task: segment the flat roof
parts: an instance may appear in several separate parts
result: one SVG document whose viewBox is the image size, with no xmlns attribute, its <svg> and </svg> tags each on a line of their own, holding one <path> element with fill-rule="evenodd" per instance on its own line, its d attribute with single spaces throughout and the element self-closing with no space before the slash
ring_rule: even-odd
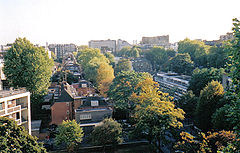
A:
<svg viewBox="0 0 240 153">
<path fill-rule="evenodd" d="M 6 90 L 0 90 L 0 98 L 8 97 L 11 96 L 23 93 L 26 93 L 27 92 L 25 88 L 19 88 L 21 89 L 17 89 L 11 90 L 12 89 Z"/>
</svg>

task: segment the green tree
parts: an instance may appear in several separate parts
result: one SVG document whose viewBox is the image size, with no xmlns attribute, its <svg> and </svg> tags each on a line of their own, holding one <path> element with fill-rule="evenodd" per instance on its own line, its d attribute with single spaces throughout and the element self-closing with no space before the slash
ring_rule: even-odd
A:
<svg viewBox="0 0 240 153">
<path fill-rule="evenodd" d="M 59 133 L 56 136 L 55 140 L 58 145 L 62 144 L 66 144 L 69 152 L 73 151 L 76 146 L 77 145 L 82 142 L 82 138 L 84 134 L 83 135 L 83 131 L 79 124 L 74 120 L 71 121 L 69 120 L 65 121 L 63 121 L 61 125 L 59 125 L 58 129 Z"/>
<path fill-rule="evenodd" d="M 193 70 L 194 66 L 193 60 L 192 62 L 191 58 L 188 53 L 186 53 L 180 54 L 182 53 L 176 55 L 176 56 L 169 60 L 168 65 L 168 70 L 170 70 L 180 74 L 191 75 L 191 74 Z"/>
<path fill-rule="evenodd" d="M 135 58 L 140 57 L 141 49 L 136 46 L 131 47 L 127 46 L 128 47 L 123 47 L 117 54 L 118 56 L 128 58 Z"/>
<path fill-rule="evenodd" d="M 18 126 L 15 121 L 5 117 L 0 117 L 0 151 L 3 153 L 28 153 L 32 152 L 39 153 L 46 153 L 46 149 L 43 147 L 42 143 L 38 143 L 37 140 L 37 138 L 30 135 L 28 133 L 23 126 Z"/>
<path fill-rule="evenodd" d="M 149 51 L 144 54 L 146 55 L 144 55 L 147 60 L 149 60 L 152 65 L 153 69 L 157 71 L 159 71 L 162 67 L 163 69 L 163 64 L 167 62 L 172 55 L 170 55 L 172 54 L 167 52 L 170 50 L 166 50 L 162 47 L 154 47 Z"/>
<path fill-rule="evenodd" d="M 116 65 L 114 71 L 115 69 L 115 74 L 116 76 L 119 72 L 124 71 L 131 71 L 132 69 L 132 64 L 130 60 L 128 59 L 123 59 L 119 60 L 119 61 Z"/>
<path fill-rule="evenodd" d="M 188 90 L 192 90 L 194 94 L 198 97 L 200 93 L 200 92 L 207 84 L 213 80 L 221 82 L 223 73 L 224 73 L 224 69 L 220 68 L 221 69 L 212 68 L 208 68 L 210 69 L 204 68 L 202 69 L 196 68 L 193 72 L 191 80 L 190 79 Z"/>
<path fill-rule="evenodd" d="M 225 45 L 220 47 L 214 46 L 209 49 L 209 53 L 207 59 L 208 57 L 208 67 L 222 68 L 226 67 L 228 60 L 228 50 L 225 46 Z"/>
<path fill-rule="evenodd" d="M 122 129 L 121 124 L 120 124 L 112 119 L 113 118 L 106 118 L 108 119 L 104 119 L 99 125 L 95 127 L 91 134 L 91 143 L 95 145 L 102 145 L 117 144 L 122 142 L 123 141 L 122 136 Z"/>
<path fill-rule="evenodd" d="M 115 62 L 114 55 L 108 52 L 104 53 L 104 56 L 109 60 L 110 64 L 114 69 L 115 65 Z"/>
<path fill-rule="evenodd" d="M 211 119 L 211 118 L 213 114 L 216 110 L 224 105 L 224 102 L 222 101 L 224 94 L 224 90 L 222 86 L 219 82 L 215 81 L 212 81 L 201 91 L 198 103 L 197 104 L 196 111 L 197 123 L 199 128 L 205 131 L 207 131 L 211 129 L 212 128 Z"/>
<path fill-rule="evenodd" d="M 151 77 L 150 74 L 146 73 L 140 73 L 132 71 L 123 71 L 117 75 L 110 86 L 109 90 L 107 93 L 108 96 L 111 102 L 113 102 L 114 108 L 114 114 L 115 118 L 119 118 L 124 119 L 128 118 L 130 112 L 134 109 L 135 105 L 135 104 L 131 102 L 129 98 L 130 98 L 132 94 L 135 90 L 135 88 L 139 82 L 149 77 Z"/>
<path fill-rule="evenodd" d="M 195 96 L 191 90 L 189 91 L 177 101 L 175 102 L 176 106 L 182 109 L 183 109 L 186 114 L 185 117 L 188 118 L 193 118 L 194 116 L 197 103 L 198 97 Z"/>
<path fill-rule="evenodd" d="M 140 88 L 140 91 L 133 94 L 132 97 L 137 104 L 135 111 L 134 117 L 136 122 L 135 127 L 136 128 L 134 132 L 138 133 L 138 135 L 143 136 L 151 143 L 153 143 L 160 151 L 160 144 L 165 142 L 165 137 L 168 133 L 165 133 L 171 129 L 179 128 L 183 126 L 179 120 L 184 120 L 184 111 L 179 108 L 175 108 L 175 106 L 171 100 L 172 98 L 168 96 L 169 95 L 158 90 L 158 84 L 151 79 L 152 78 L 147 78 L 138 84 L 137 88 Z"/>
<path fill-rule="evenodd" d="M 178 52 L 181 53 L 190 53 L 188 54 L 192 57 L 191 58 L 193 62 L 194 60 L 195 66 L 202 66 L 207 67 L 207 57 L 208 51 L 210 47 L 210 46 L 205 45 L 204 42 L 196 40 L 191 40 L 187 38 L 178 43 Z"/>
<path fill-rule="evenodd" d="M 36 47 L 25 38 L 17 38 L 10 49 L 8 51 L 4 57 L 5 62 L 4 65 L 4 73 L 6 76 L 10 84 L 10 86 L 18 88 L 19 87 L 24 87 L 34 95 L 45 95 L 50 84 L 50 78 L 52 74 L 53 60 L 49 58 L 44 48 L 40 47 Z"/>
</svg>

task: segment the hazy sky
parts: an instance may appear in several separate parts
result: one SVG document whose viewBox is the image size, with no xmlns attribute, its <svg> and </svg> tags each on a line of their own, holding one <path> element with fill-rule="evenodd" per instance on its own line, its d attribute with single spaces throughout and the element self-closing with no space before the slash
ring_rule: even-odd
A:
<svg viewBox="0 0 240 153">
<path fill-rule="evenodd" d="M 211 40 L 218 39 L 220 35 L 230 32 L 232 27 L 232 19 L 236 17 L 240 17 L 240 0 L 0 0 L 0 44 L 12 43 L 18 37 L 25 37 L 33 43 L 43 44 L 47 43 L 76 43 L 77 45 L 86 44 L 89 40 L 108 39 L 123 39 L 132 43 L 134 39 L 140 41 L 143 36 L 147 36 L 170 35 L 170 42 L 175 42 L 183 39 L 187 37 L 191 39 L 204 39 Z"/>
</svg>

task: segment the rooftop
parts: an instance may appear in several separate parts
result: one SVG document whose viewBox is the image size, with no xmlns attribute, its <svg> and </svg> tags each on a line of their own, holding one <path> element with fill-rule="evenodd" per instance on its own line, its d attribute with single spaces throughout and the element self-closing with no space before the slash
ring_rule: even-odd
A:
<svg viewBox="0 0 240 153">
<path fill-rule="evenodd" d="M 28 91 L 24 88 L 20 88 L 18 89 L 14 89 L 4 90 L 0 90 L 0 98 L 8 97 L 11 96 L 23 93 L 27 92 Z"/>
</svg>

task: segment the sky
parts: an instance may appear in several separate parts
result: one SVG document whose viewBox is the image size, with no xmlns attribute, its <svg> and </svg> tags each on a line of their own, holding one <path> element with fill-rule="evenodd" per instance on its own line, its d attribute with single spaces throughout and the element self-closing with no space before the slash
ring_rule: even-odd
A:
<svg viewBox="0 0 240 153">
<path fill-rule="evenodd" d="M 130 44 L 135 40 L 140 41 L 143 36 L 154 36 L 169 35 L 171 43 L 176 42 L 188 38 L 193 39 L 214 40 L 219 39 L 219 36 L 231 31 L 233 18 L 240 18 L 240 0 L 0 0 L 0 45 L 11 43 L 18 37 L 25 37 L 33 43 L 43 45 L 47 43 L 74 43 L 78 45 L 87 45 L 89 40 L 120 39 L 127 40 Z"/>
</svg>

